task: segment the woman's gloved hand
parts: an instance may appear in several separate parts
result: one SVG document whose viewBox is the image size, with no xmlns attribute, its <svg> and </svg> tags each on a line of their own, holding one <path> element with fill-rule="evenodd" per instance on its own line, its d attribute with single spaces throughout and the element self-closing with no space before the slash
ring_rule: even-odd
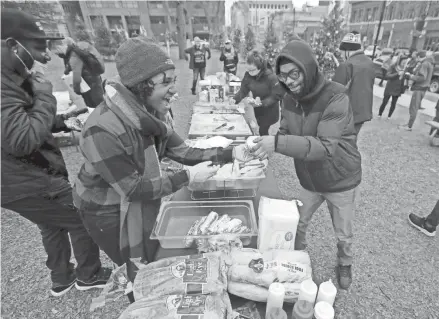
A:
<svg viewBox="0 0 439 319">
<path fill-rule="evenodd" d="M 186 166 L 185 168 L 187 172 L 189 179 L 189 185 L 193 184 L 194 183 L 201 183 L 214 176 L 217 172 L 220 167 L 219 165 L 212 165 L 212 161 L 207 161 L 198 164 L 194 166 Z"/>
<path fill-rule="evenodd" d="M 248 144 L 240 144 L 242 145 L 235 146 L 233 149 L 233 158 L 239 161 L 243 162 L 247 162 L 256 158 L 258 158 L 253 154 L 251 153 L 249 147 L 246 145 Z"/>
</svg>

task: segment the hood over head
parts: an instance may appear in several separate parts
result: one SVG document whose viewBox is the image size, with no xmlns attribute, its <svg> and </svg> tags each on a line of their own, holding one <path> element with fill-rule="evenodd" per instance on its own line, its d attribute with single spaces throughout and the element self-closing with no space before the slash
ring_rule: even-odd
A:
<svg viewBox="0 0 439 319">
<path fill-rule="evenodd" d="M 282 50 L 276 60 L 275 71 L 277 75 L 280 73 L 280 65 L 288 61 L 295 63 L 302 71 L 304 75 L 304 90 L 301 94 L 300 100 L 308 98 L 321 88 L 324 83 L 324 78 L 322 74 L 319 70 L 318 63 L 310 45 L 303 41 L 299 40 L 293 40 L 286 45 Z M 285 88 L 287 92 L 291 92 L 283 82 L 279 82 L 281 86 Z"/>
</svg>

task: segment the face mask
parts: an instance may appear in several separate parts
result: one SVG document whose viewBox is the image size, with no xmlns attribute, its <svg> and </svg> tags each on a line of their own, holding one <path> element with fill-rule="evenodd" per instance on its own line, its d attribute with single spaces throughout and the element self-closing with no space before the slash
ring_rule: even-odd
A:
<svg viewBox="0 0 439 319">
<path fill-rule="evenodd" d="M 249 71 L 248 73 L 250 74 L 248 75 L 255 76 L 259 74 L 259 70 L 255 70 L 253 71 Z"/>
<path fill-rule="evenodd" d="M 31 69 L 34 67 L 35 61 L 35 60 L 32 55 L 19 41 L 15 40 L 24 50 L 27 55 L 26 57 L 20 57 L 17 50 L 14 50 L 14 54 L 19 61 L 20 61 L 24 68 L 24 72 L 25 72 L 27 76 L 30 76 L 32 73 Z M 25 61 L 28 62 L 29 66 L 25 63 Z"/>
<path fill-rule="evenodd" d="M 30 71 L 32 74 L 39 73 L 44 75 L 48 67 L 47 64 L 43 64 L 35 60 L 34 63 L 34 64 Z"/>
</svg>

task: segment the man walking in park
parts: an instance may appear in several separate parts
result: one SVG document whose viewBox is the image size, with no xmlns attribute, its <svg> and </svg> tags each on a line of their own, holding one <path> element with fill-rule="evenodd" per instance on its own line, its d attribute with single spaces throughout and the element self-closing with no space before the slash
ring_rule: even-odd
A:
<svg viewBox="0 0 439 319">
<path fill-rule="evenodd" d="M 207 54 L 207 59 L 211 59 L 211 52 L 209 48 L 201 45 L 201 41 L 199 37 L 195 37 L 194 40 L 195 45 L 189 48 L 185 49 L 185 53 L 190 55 L 189 62 L 189 68 L 193 70 L 193 83 L 191 91 L 193 95 L 196 95 L 196 87 L 199 76 L 201 80 L 204 80 L 206 69 L 206 52 Z M 186 56 L 186 60 L 188 60 L 187 55 Z"/>
</svg>

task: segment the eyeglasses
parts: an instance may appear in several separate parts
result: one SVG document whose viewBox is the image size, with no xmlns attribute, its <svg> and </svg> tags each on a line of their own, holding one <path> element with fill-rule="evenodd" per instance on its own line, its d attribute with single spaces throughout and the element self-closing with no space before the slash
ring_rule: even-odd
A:
<svg viewBox="0 0 439 319">
<path fill-rule="evenodd" d="M 154 83 L 152 83 L 153 85 L 157 85 L 161 84 L 165 86 L 169 86 L 169 85 L 177 83 L 176 82 L 177 76 L 172 77 L 168 77 L 167 78 L 166 73 L 163 72 L 163 78 L 162 82 Z"/>
<path fill-rule="evenodd" d="M 288 78 L 289 78 L 295 81 L 296 79 L 297 81 L 300 77 L 301 72 L 295 68 L 288 73 L 279 73 L 277 76 L 279 81 L 284 82 L 286 82 Z"/>
</svg>

